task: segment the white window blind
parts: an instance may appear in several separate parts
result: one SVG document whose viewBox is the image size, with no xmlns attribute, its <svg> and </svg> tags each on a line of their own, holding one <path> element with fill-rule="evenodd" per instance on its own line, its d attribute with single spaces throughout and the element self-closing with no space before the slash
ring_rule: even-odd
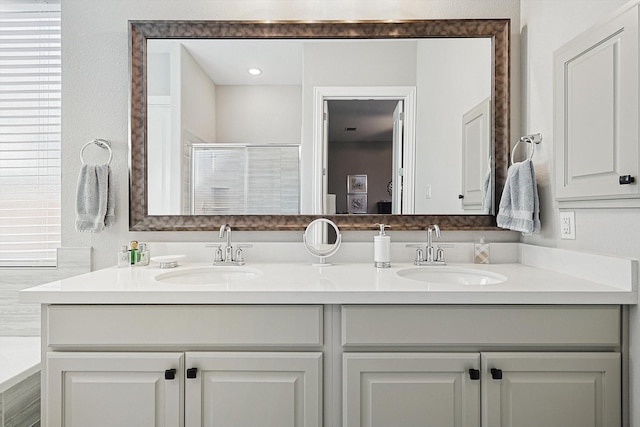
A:
<svg viewBox="0 0 640 427">
<path fill-rule="evenodd" d="M 0 5 L 0 266 L 43 266 L 56 265 L 56 248 L 60 246 L 61 198 L 60 184 L 61 168 L 60 164 L 61 138 L 60 134 L 61 94 L 61 62 L 60 7 L 59 0 L 1 0 Z"/>
<path fill-rule="evenodd" d="M 201 215 L 268 214 L 299 214 L 299 146 L 264 145 L 260 146 L 222 146 L 218 144 L 204 144 L 192 147 L 193 177 L 193 213 Z"/>
</svg>

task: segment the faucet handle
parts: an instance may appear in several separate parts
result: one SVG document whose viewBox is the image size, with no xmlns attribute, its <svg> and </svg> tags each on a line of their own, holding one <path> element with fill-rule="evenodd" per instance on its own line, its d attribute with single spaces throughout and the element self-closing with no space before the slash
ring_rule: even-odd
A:
<svg viewBox="0 0 640 427">
<path fill-rule="evenodd" d="M 216 248 L 215 250 L 214 259 L 214 263 L 217 262 L 222 262 L 223 260 L 223 255 L 222 251 L 221 246 L 220 244 L 206 244 L 205 247 L 211 247 Z"/>
<path fill-rule="evenodd" d="M 442 248 L 451 248 L 455 247 L 455 244 L 438 244 L 437 246 L 436 253 L 436 257 L 435 261 L 444 263 L 445 262 L 444 249 Z"/>
<path fill-rule="evenodd" d="M 243 249 L 245 248 L 249 248 L 253 247 L 253 244 L 238 244 L 237 246 L 236 244 L 235 257 L 235 261 L 238 265 L 242 265 L 244 264 Z"/>
<path fill-rule="evenodd" d="M 406 247 L 412 248 L 416 248 L 416 252 L 414 262 L 415 265 L 419 265 L 420 263 L 424 262 L 424 253 L 423 246 L 419 244 L 406 244 Z"/>
</svg>

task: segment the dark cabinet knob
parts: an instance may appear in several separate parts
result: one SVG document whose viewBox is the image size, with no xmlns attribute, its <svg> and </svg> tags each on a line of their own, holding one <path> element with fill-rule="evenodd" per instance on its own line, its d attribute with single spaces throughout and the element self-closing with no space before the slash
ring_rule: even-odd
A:
<svg viewBox="0 0 640 427">
<path fill-rule="evenodd" d="M 635 177 L 634 177 L 630 175 L 623 175 L 619 177 L 619 184 L 622 185 L 626 185 L 631 184 L 635 182 Z"/>
<path fill-rule="evenodd" d="M 480 378 L 480 371 L 477 369 L 469 369 L 469 373 L 471 381 L 472 380 L 479 380 Z"/>
<path fill-rule="evenodd" d="M 165 380 L 174 380 L 177 370 L 175 369 L 166 369 L 164 375 Z"/>
<path fill-rule="evenodd" d="M 458 196 L 459 199 L 463 199 L 464 197 L 464 195 L 460 194 Z"/>
<path fill-rule="evenodd" d="M 188 368 L 186 372 L 186 377 L 190 379 L 193 379 L 197 377 L 197 373 L 198 369 L 196 368 Z"/>
<path fill-rule="evenodd" d="M 491 373 L 492 378 L 495 380 L 500 380 L 503 378 L 503 374 L 501 369 L 492 368 L 490 371 Z"/>
</svg>

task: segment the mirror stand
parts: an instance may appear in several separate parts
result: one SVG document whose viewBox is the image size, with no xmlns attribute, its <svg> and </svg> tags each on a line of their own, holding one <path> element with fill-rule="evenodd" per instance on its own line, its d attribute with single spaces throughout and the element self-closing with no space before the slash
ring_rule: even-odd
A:
<svg viewBox="0 0 640 427">
<path fill-rule="evenodd" d="M 322 267 L 331 266 L 332 264 L 326 262 L 326 258 L 336 253 L 340 246 L 342 237 L 338 227 L 333 221 L 325 218 L 318 218 L 310 223 L 306 228 L 303 236 L 303 240 L 305 247 L 310 254 L 319 258 L 319 262 L 311 264 L 315 267 Z"/>
</svg>

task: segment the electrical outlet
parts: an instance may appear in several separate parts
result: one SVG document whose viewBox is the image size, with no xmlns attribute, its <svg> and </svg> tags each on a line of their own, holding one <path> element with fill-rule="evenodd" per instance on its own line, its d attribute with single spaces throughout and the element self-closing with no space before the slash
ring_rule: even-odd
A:
<svg viewBox="0 0 640 427">
<path fill-rule="evenodd" d="M 426 185 L 425 190 L 425 198 L 427 199 L 431 199 L 432 195 L 432 186 L 430 185 Z"/>
<path fill-rule="evenodd" d="M 569 239 L 574 240 L 576 239 L 575 212 L 573 211 L 564 211 L 560 213 L 560 235 L 562 239 Z"/>
</svg>

